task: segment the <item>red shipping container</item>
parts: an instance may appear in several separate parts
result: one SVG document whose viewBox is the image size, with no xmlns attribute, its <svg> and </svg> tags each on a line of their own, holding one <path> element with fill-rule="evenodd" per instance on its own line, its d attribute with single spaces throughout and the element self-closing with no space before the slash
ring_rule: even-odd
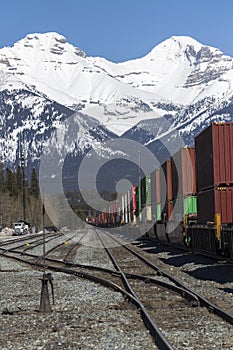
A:
<svg viewBox="0 0 233 350">
<path fill-rule="evenodd" d="M 115 200 L 111 202 L 110 205 L 110 211 L 111 215 L 116 215 L 117 207 L 117 201 Z"/>
<path fill-rule="evenodd" d="M 196 194 L 196 175 L 195 152 L 195 148 L 182 148 L 171 157 L 172 184 L 172 190 L 173 198 L 182 197 L 191 195 Z"/>
<path fill-rule="evenodd" d="M 103 217 L 105 221 L 107 220 L 108 216 L 108 211 L 105 209 L 103 212 Z"/>
<path fill-rule="evenodd" d="M 136 211 L 137 207 L 136 198 L 136 186 L 132 186 L 132 207 L 133 211 Z"/>
<path fill-rule="evenodd" d="M 195 138 L 196 158 L 197 180 L 198 192 L 216 186 L 226 185 L 229 186 L 233 185 L 233 123 L 213 123 Z"/>
<path fill-rule="evenodd" d="M 168 201 L 172 201 L 172 181 L 171 164 L 171 160 L 168 160 L 161 166 L 160 171 L 161 171 L 160 176 L 160 180 L 161 188 L 160 186 L 161 197 L 161 201 L 163 202 Z"/>
<path fill-rule="evenodd" d="M 223 187 L 219 188 L 213 188 L 205 191 L 199 192 L 197 196 L 198 216 L 198 223 L 215 222 L 215 214 L 221 214 L 221 219 L 223 224 L 233 223 L 233 187 Z"/>
</svg>

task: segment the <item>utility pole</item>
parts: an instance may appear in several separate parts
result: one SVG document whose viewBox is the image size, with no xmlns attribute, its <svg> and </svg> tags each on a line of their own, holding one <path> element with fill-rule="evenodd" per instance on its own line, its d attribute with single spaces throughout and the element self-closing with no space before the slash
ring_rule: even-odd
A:
<svg viewBox="0 0 233 350">
<path fill-rule="evenodd" d="M 20 158 L 22 173 L 22 196 L 23 214 L 23 221 L 26 221 L 26 186 L 25 175 L 26 157 L 26 147 L 24 137 L 24 133 L 22 138 L 22 140 L 20 135 Z"/>
<path fill-rule="evenodd" d="M 4 150 L 6 134 L 6 121 L 5 116 L 2 115 L 2 116 L 1 135 L 0 136 L 1 137 L 0 144 L 0 167 L 1 175 L 0 173 L 1 178 L 0 182 L 0 220 L 1 230 L 3 227 L 3 194 L 4 188 L 3 190 L 4 184 L 4 175 L 5 177 L 4 170 Z"/>
</svg>

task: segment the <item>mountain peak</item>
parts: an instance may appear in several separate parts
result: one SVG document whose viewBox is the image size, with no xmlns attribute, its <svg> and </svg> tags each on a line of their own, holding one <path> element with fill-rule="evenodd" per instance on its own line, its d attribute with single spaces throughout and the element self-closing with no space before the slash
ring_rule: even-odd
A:
<svg viewBox="0 0 233 350">
<path fill-rule="evenodd" d="M 199 42 L 191 37 L 187 36 L 173 36 L 169 38 L 160 43 L 152 49 L 150 53 L 148 55 L 149 57 L 154 56 L 161 55 L 166 57 L 173 56 L 177 56 L 177 54 L 182 54 L 184 53 L 191 48 L 192 48 L 193 52 L 197 52 L 205 45 L 203 45 Z"/>
<path fill-rule="evenodd" d="M 195 39 L 191 37 L 187 36 L 173 36 L 169 38 L 160 43 L 152 49 L 148 55 L 150 58 L 154 56 L 161 55 L 165 56 L 165 57 L 181 55 L 186 54 L 190 54 L 191 56 L 198 57 L 201 53 L 209 51 L 213 55 L 220 55 L 222 56 L 223 54 L 218 48 L 212 47 L 201 43 Z"/>
<path fill-rule="evenodd" d="M 62 35 L 58 33 L 54 32 L 48 32 L 46 33 L 38 33 L 28 34 L 23 40 L 22 38 L 19 42 L 22 40 L 26 41 L 27 42 L 32 42 L 37 40 L 46 42 L 47 41 L 54 41 L 52 40 L 65 44 L 67 41 L 67 39 Z"/>
<path fill-rule="evenodd" d="M 62 35 L 58 33 L 54 32 L 49 32 L 47 33 L 35 33 L 29 34 L 25 37 L 17 42 L 15 44 L 12 49 L 16 51 L 17 53 L 22 51 L 30 53 L 32 51 L 43 52 L 49 52 L 53 54 L 60 55 L 66 52 L 74 52 L 77 56 L 86 57 L 85 52 L 78 48 L 68 43 L 66 38 Z"/>
</svg>

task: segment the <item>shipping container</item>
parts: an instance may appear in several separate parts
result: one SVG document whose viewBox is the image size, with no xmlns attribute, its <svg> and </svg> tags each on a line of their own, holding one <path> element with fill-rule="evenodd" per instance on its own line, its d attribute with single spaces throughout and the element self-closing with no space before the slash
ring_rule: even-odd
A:
<svg viewBox="0 0 233 350">
<path fill-rule="evenodd" d="M 156 201 L 157 205 L 159 203 L 161 203 L 161 178 L 160 169 L 156 169 Z"/>
<path fill-rule="evenodd" d="M 136 203 L 137 201 L 136 186 L 132 186 L 132 208 L 133 212 L 135 212 L 137 208 L 137 203 Z"/>
<path fill-rule="evenodd" d="M 161 221 L 162 215 L 161 203 L 160 203 L 156 205 L 156 213 L 157 221 Z"/>
<path fill-rule="evenodd" d="M 129 204 L 128 197 L 128 192 L 124 194 L 124 222 L 127 224 L 129 221 L 129 211 L 128 202 Z"/>
<path fill-rule="evenodd" d="M 215 222 L 215 214 L 221 214 L 221 220 L 223 224 L 233 223 L 233 187 L 219 187 L 217 188 L 213 188 L 205 191 L 199 192 L 197 196 L 198 218 L 198 223 Z"/>
<path fill-rule="evenodd" d="M 156 204 L 152 204 L 151 206 L 152 218 L 153 222 L 156 222 L 157 220 L 157 205 Z"/>
<path fill-rule="evenodd" d="M 151 206 L 147 206 L 146 209 L 146 220 L 151 222 L 152 220 L 152 210 Z"/>
<path fill-rule="evenodd" d="M 139 184 L 136 189 L 137 206 L 137 210 L 136 214 L 138 218 L 139 216 L 139 220 L 141 223 L 142 219 L 141 210 L 142 210 L 142 206 L 141 191 L 141 187 Z"/>
<path fill-rule="evenodd" d="M 155 170 L 150 174 L 151 190 L 151 205 L 153 206 L 157 203 L 156 198 L 156 170 Z M 152 211 L 153 213 L 153 208 Z"/>
<path fill-rule="evenodd" d="M 160 189 L 161 183 L 160 173 L 160 169 L 157 169 L 153 171 L 150 176 L 150 180 L 151 184 L 150 183 L 151 189 L 151 204 L 157 204 L 161 202 L 161 193 Z"/>
<path fill-rule="evenodd" d="M 172 183 L 172 192 L 173 198 L 192 195 L 192 194 L 196 194 L 196 176 L 195 153 L 195 148 L 182 148 L 171 157 L 171 161 Z"/>
<path fill-rule="evenodd" d="M 167 160 L 161 167 L 160 172 L 160 188 L 161 198 L 161 202 L 171 201 L 172 199 L 172 181 L 171 164 L 171 160 Z"/>
<path fill-rule="evenodd" d="M 179 197 L 177 198 L 173 201 L 174 219 L 176 222 L 180 222 L 184 220 L 183 219 L 184 215 L 197 215 L 197 197 L 195 196 L 188 196 L 186 197 Z"/>
<path fill-rule="evenodd" d="M 197 180 L 197 189 L 199 192 L 209 188 L 224 185 L 230 186 L 233 185 L 233 161 L 229 161 L 233 159 L 233 123 L 213 123 L 195 138 L 196 158 Z"/>
<path fill-rule="evenodd" d="M 152 215 L 152 219 L 154 222 L 159 221 L 161 221 L 162 210 L 161 209 L 161 203 L 157 204 L 155 204 L 151 206 Z"/>
<path fill-rule="evenodd" d="M 184 215 L 194 214 L 195 216 L 197 213 L 197 196 L 189 196 L 184 198 Z"/>
<path fill-rule="evenodd" d="M 145 176 L 141 181 L 141 193 L 142 203 L 142 207 L 144 207 L 151 204 L 151 180 L 150 176 Z"/>
</svg>

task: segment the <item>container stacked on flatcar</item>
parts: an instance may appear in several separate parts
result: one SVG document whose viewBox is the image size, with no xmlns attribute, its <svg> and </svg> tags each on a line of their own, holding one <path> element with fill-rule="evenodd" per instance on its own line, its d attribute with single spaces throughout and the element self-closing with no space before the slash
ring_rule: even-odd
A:
<svg viewBox="0 0 233 350">
<path fill-rule="evenodd" d="M 151 190 L 151 209 L 152 219 L 155 223 L 157 221 L 156 204 L 157 204 L 156 197 L 156 170 L 155 170 L 150 174 Z"/>
<path fill-rule="evenodd" d="M 142 204 L 141 187 L 141 181 L 136 188 L 136 206 L 137 204 L 136 216 L 138 217 L 138 221 L 141 222 L 142 222 L 142 216 L 141 212 L 142 208 Z"/>
<path fill-rule="evenodd" d="M 151 182 L 151 213 L 153 222 L 156 222 L 161 221 L 162 212 L 161 205 L 161 196 L 160 185 L 161 181 L 160 176 L 160 168 L 153 171 L 150 176 Z"/>
<path fill-rule="evenodd" d="M 145 176 L 141 181 L 141 202 L 144 216 L 143 221 L 152 221 L 151 204 L 151 180 L 150 176 Z"/>
<path fill-rule="evenodd" d="M 226 224 L 233 223 L 233 157 L 233 123 L 213 123 L 195 138 L 196 156 L 197 178 L 198 198 L 197 196 L 198 206 L 198 223 L 215 222 L 215 214 L 221 214 L 221 223 Z"/>
<path fill-rule="evenodd" d="M 182 148 L 160 167 L 141 180 L 137 186 L 132 186 L 131 190 L 121 195 L 116 203 L 112 204 L 111 210 L 104 210 L 102 214 L 98 215 L 97 222 L 101 225 L 108 225 L 133 224 L 142 225 L 146 222 L 150 222 L 148 234 L 169 242 L 179 244 L 191 244 L 193 248 L 213 253 L 225 253 L 233 258 L 233 123 L 213 123 L 195 138 L 195 148 Z M 185 240 L 190 237 L 191 241 Z"/>
<path fill-rule="evenodd" d="M 168 160 L 161 166 L 160 171 L 160 183 L 161 203 L 161 210 L 162 210 L 161 214 L 162 220 L 163 222 L 167 222 L 173 220 L 173 206 L 172 199 L 173 201 L 172 194 L 172 179 L 171 164 L 171 160 Z"/>
<path fill-rule="evenodd" d="M 159 240 L 166 241 L 170 241 L 166 231 L 167 227 L 173 219 L 172 187 L 171 166 L 171 160 L 166 160 L 163 165 L 151 175 L 151 180 L 153 183 L 153 192 L 155 189 L 155 194 L 152 194 L 151 202 L 155 204 L 152 207 L 152 217 L 156 219 L 154 227 L 154 234 Z"/>
<path fill-rule="evenodd" d="M 232 244 L 228 244 L 233 241 L 233 233 L 225 228 L 227 226 L 233 226 L 233 123 L 213 123 L 195 138 L 197 177 L 197 189 L 198 223 L 200 224 L 195 227 L 191 227 L 189 231 L 192 238 L 192 245 L 194 249 L 198 249 L 213 253 L 215 254 L 219 252 L 233 256 Z"/>
<path fill-rule="evenodd" d="M 195 154 L 195 148 L 182 148 L 171 157 L 172 184 L 173 210 L 174 208 L 174 221 L 179 222 L 183 221 L 184 216 L 196 217 L 197 213 L 197 207 L 196 184 L 196 177 Z"/>
<path fill-rule="evenodd" d="M 132 213 L 133 223 L 136 224 L 137 212 L 137 186 L 133 185 L 132 188 L 132 198 L 131 207 Z"/>
</svg>

